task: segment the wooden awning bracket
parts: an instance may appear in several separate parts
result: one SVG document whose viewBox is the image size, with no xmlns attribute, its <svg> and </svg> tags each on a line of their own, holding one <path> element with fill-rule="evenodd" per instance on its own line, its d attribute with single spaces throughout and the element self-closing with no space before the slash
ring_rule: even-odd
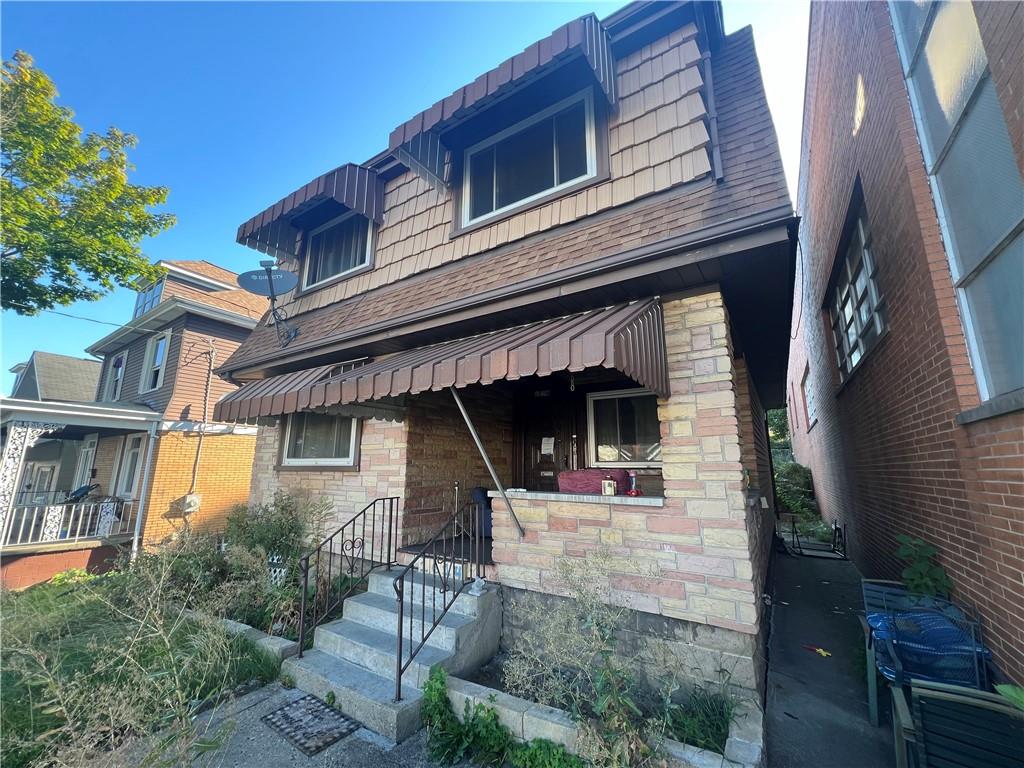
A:
<svg viewBox="0 0 1024 768">
<path fill-rule="evenodd" d="M 514 511 L 510 501 L 475 427 L 455 387 L 448 386 L 464 420 L 493 481 L 499 492 L 509 512 L 511 518 L 518 530 L 520 538 L 525 535 L 525 531 Z"/>
</svg>

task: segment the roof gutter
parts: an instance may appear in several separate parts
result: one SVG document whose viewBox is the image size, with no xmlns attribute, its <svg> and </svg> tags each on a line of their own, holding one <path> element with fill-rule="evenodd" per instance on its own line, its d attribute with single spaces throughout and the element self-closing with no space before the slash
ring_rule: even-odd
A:
<svg viewBox="0 0 1024 768">
<path fill-rule="evenodd" d="M 383 338 L 394 338 L 411 325 L 437 319 L 482 305 L 492 305 L 495 312 L 501 311 L 498 304 L 526 294 L 537 293 L 536 300 L 552 298 L 572 292 L 563 286 L 581 282 L 598 275 L 652 262 L 686 252 L 695 253 L 694 263 L 706 261 L 741 248 L 729 245 L 732 241 L 782 226 L 788 226 L 795 216 L 789 204 L 773 209 L 690 232 L 542 276 L 393 319 L 388 319 L 332 338 L 324 339 L 301 349 L 290 348 L 287 356 L 280 354 L 281 350 L 233 365 L 230 360 L 216 372 L 241 380 L 248 374 L 259 372 L 268 363 L 283 365 L 300 361 L 314 353 L 320 354 L 353 346 L 355 341 L 366 343 Z"/>
</svg>

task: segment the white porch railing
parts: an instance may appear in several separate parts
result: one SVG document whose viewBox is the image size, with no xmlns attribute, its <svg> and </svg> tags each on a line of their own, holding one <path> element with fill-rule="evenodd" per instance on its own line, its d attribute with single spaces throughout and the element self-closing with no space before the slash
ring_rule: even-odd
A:
<svg viewBox="0 0 1024 768">
<path fill-rule="evenodd" d="M 69 504 L 37 505 L 15 505 L 8 515 L 0 540 L 2 548 L 29 545 L 70 542 L 91 539 L 107 539 L 129 537 L 133 534 L 137 509 L 135 501 L 103 501 Z"/>
</svg>

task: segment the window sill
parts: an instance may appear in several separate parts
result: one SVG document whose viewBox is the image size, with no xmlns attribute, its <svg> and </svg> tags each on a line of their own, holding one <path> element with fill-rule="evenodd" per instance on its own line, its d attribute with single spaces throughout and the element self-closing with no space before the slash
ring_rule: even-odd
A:
<svg viewBox="0 0 1024 768">
<path fill-rule="evenodd" d="M 276 468 L 279 471 L 309 471 L 332 472 L 347 472 L 358 471 L 358 464 L 291 464 L 279 463 Z"/>
<path fill-rule="evenodd" d="M 995 397 L 976 407 L 958 414 L 955 418 L 956 423 L 963 426 L 996 417 L 1024 410 L 1024 387 Z"/>
<path fill-rule="evenodd" d="M 610 178 L 610 172 L 605 169 L 597 172 L 594 176 L 583 179 L 576 183 L 529 201 L 519 206 L 514 207 L 490 218 L 460 226 L 454 224 L 449 236 L 449 240 L 486 228 L 551 202 L 577 193 L 583 190 L 606 181 Z"/>
<path fill-rule="evenodd" d="M 509 499 L 535 500 L 559 502 L 609 504 L 628 506 L 663 507 L 665 502 L 664 497 L 646 496 L 632 496 L 589 494 L 581 494 L 550 492 L 537 492 L 507 489 L 506 493 Z M 501 498 L 500 492 L 491 490 L 487 492 L 490 498 Z"/>
</svg>

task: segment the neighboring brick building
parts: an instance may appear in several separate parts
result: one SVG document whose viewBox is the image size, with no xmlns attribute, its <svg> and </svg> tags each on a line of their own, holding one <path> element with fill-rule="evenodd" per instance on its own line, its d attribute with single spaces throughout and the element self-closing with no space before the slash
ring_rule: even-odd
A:
<svg viewBox="0 0 1024 768">
<path fill-rule="evenodd" d="M 266 301 L 234 287 L 236 274 L 204 261 L 164 261 L 165 277 L 139 291 L 132 320 L 87 349 L 104 361 L 75 361 L 78 378 L 91 373 L 89 393 L 35 405 L 19 396 L 3 402 L 7 442 L 4 453 L 5 484 L 18 478 L 16 495 L 3 499 L 3 552 L 5 584 L 24 586 L 26 580 L 39 580 L 72 562 L 95 567 L 111 541 L 120 546 L 135 540 L 135 521 L 140 519 L 139 538 L 143 545 L 155 545 L 188 525 L 200 530 L 220 530 L 231 507 L 248 500 L 256 436 L 254 427 L 212 423 L 214 402 L 237 387 L 217 377 L 213 369 L 231 355 L 265 309 Z M 53 357 L 36 353 L 32 370 L 41 371 L 40 361 L 52 362 Z M 71 505 L 65 500 L 78 489 L 82 495 Z M 92 368 L 77 372 L 82 363 L 91 363 Z M 108 520 L 100 525 L 101 510 Z"/>
<path fill-rule="evenodd" d="M 707 653 L 698 665 L 710 676 L 735 667 L 733 683 L 754 692 L 763 687 L 763 591 L 774 515 L 764 407 L 784 405 L 796 227 L 749 28 L 725 36 L 719 3 L 632 3 L 603 22 L 590 15 L 570 23 L 391 132 L 389 149 L 359 165 L 343 165 L 289 195 L 240 227 L 237 241 L 266 253 L 299 275 L 299 287 L 281 300 L 295 336 L 282 345 L 278 329 L 261 323 L 219 371 L 244 387 L 219 401 L 217 419 L 259 425 L 252 498 L 264 502 L 278 489 L 302 488 L 331 499 L 339 526 L 377 497 L 400 498 L 399 545 L 411 555 L 453 517 L 452 488 L 485 487 L 493 500 L 493 535 L 487 536 L 488 576 L 510 590 L 559 595 L 554 562 L 607 547 L 618 563 L 609 585 L 615 600 L 631 608 L 639 634 L 660 638 L 674 654 Z M 603 474 L 634 471 L 643 497 L 599 494 Z M 495 471 L 492 478 L 452 394 L 460 398 Z M 567 495 L 568 483 L 586 483 L 588 468 L 597 488 Z"/>
<path fill-rule="evenodd" d="M 934 543 L 954 583 L 954 598 L 978 611 L 995 658 L 1006 673 L 1024 683 L 1024 286 L 1024 148 L 1021 143 L 1024 90 L 1024 10 L 1019 3 L 938 4 L 812 3 L 798 208 L 802 221 L 787 395 L 795 458 L 813 470 L 815 489 L 825 518 L 847 526 L 849 553 L 866 576 L 898 578 L 901 565 L 893 556 L 896 534 L 910 534 Z M 849 265 L 854 276 L 848 282 L 840 272 Z"/>
</svg>

